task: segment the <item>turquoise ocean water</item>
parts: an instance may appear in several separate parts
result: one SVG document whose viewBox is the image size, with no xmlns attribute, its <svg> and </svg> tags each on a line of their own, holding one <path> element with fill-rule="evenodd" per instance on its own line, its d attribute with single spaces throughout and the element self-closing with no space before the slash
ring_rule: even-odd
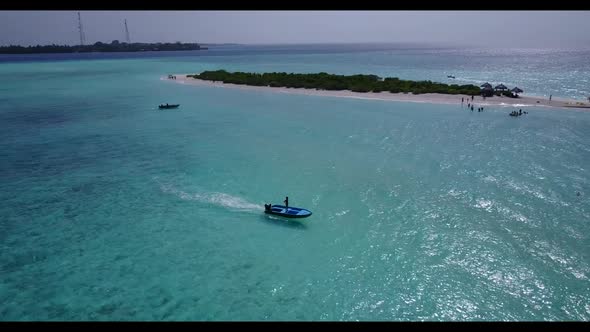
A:
<svg viewBox="0 0 590 332">
<path fill-rule="evenodd" d="M 582 50 L 499 50 L 413 49 L 313 46 L 229 47 L 207 51 L 164 54 L 50 56 L 0 57 L 0 320 L 512 320 L 590 320 L 590 113 L 584 110 L 527 107 L 529 114 L 515 119 L 507 115 L 513 108 L 489 107 L 482 113 L 471 113 L 459 106 L 362 100 L 174 84 L 159 78 L 170 73 L 193 73 L 208 69 L 303 72 L 364 73 L 448 82 L 445 75 L 455 75 L 460 83 L 490 82 L 517 85 L 530 94 L 582 99 L 590 93 L 590 52 Z M 262 213 L 263 203 L 280 203 L 287 194 L 291 205 L 312 209 L 314 216 L 297 222 L 268 217 Z M 162 102 L 181 103 L 179 110 L 160 111 L 155 107 Z"/>
</svg>

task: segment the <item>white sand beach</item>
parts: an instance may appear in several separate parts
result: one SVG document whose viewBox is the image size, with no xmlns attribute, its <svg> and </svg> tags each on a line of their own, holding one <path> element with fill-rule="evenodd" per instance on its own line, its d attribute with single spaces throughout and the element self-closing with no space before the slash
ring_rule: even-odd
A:
<svg viewBox="0 0 590 332">
<path fill-rule="evenodd" d="M 473 100 L 471 96 L 465 95 L 455 95 L 431 93 L 422 94 L 379 92 L 381 93 L 370 92 L 364 93 L 347 91 L 336 91 L 296 88 L 272 87 L 265 87 L 241 85 L 195 79 L 184 74 L 174 74 L 177 79 L 169 79 L 163 76 L 161 79 L 180 84 L 243 89 L 249 90 L 272 91 L 279 93 L 301 94 L 306 95 L 350 98 L 391 101 L 414 102 L 438 104 L 461 104 L 461 98 L 464 98 L 464 104 L 472 103 L 475 107 L 488 106 L 524 107 L 539 106 L 557 108 L 575 108 L 590 109 L 590 103 L 586 101 L 572 100 L 554 98 L 550 101 L 539 97 L 525 96 L 520 96 L 517 98 L 501 97 L 497 96 L 485 98 L 476 95 Z"/>
</svg>

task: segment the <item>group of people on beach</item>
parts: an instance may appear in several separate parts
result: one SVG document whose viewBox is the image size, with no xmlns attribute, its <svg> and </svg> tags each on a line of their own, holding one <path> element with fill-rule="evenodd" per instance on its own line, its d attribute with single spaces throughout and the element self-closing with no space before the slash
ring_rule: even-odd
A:
<svg viewBox="0 0 590 332">
<path fill-rule="evenodd" d="M 461 102 L 463 104 L 465 100 L 465 99 L 463 96 Z M 474 96 L 472 94 L 471 99 L 472 102 L 474 100 Z M 466 99 L 469 100 L 469 98 Z"/>
<path fill-rule="evenodd" d="M 513 111 L 508 115 L 516 117 L 520 116 L 524 114 L 528 114 L 528 112 L 527 111 L 523 112 L 522 109 L 519 109 L 518 113 L 517 111 Z"/>
<path fill-rule="evenodd" d="M 468 109 L 471 109 L 472 113 L 474 110 L 474 104 L 468 101 L 467 104 Z M 479 112 L 483 112 L 484 108 L 485 107 L 478 107 L 477 110 Z M 463 105 L 464 101 L 465 103 L 465 98 L 463 97 L 462 96 L 461 104 Z M 471 101 L 475 100 L 474 99 L 474 96 L 471 96 Z"/>
<path fill-rule="evenodd" d="M 176 76 L 174 75 L 168 75 L 168 78 L 171 79 L 172 79 L 176 80 Z"/>
</svg>

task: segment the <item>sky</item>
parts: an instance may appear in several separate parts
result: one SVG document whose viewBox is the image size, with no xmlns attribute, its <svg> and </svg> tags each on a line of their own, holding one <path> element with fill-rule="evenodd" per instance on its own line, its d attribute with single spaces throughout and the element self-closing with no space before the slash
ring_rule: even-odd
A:
<svg viewBox="0 0 590 332">
<path fill-rule="evenodd" d="M 177 42 L 260 44 L 350 43 L 417 43 L 499 47 L 536 48 L 566 48 L 587 47 L 590 43 L 590 11 L 80 11 L 87 44 L 98 42 L 125 41 L 124 19 L 127 19 L 132 42 Z M 76 11 L 0 11 L 0 45 L 80 44 Z"/>
</svg>

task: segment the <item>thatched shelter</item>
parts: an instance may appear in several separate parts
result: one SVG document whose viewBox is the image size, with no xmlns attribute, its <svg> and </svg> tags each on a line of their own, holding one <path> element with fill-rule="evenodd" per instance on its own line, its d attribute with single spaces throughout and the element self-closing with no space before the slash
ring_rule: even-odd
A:
<svg viewBox="0 0 590 332">
<path fill-rule="evenodd" d="M 497 85 L 494 89 L 497 91 L 505 91 L 509 89 L 505 86 L 506 85 L 501 84 Z"/>
<path fill-rule="evenodd" d="M 481 89 L 481 95 L 485 97 L 492 97 L 494 95 L 494 91 L 491 86 L 487 86 Z"/>
<path fill-rule="evenodd" d="M 516 97 L 518 97 L 518 93 L 522 93 L 523 91 L 523 90 L 517 87 L 514 88 L 510 90 L 510 91 L 515 94 Z"/>
</svg>

